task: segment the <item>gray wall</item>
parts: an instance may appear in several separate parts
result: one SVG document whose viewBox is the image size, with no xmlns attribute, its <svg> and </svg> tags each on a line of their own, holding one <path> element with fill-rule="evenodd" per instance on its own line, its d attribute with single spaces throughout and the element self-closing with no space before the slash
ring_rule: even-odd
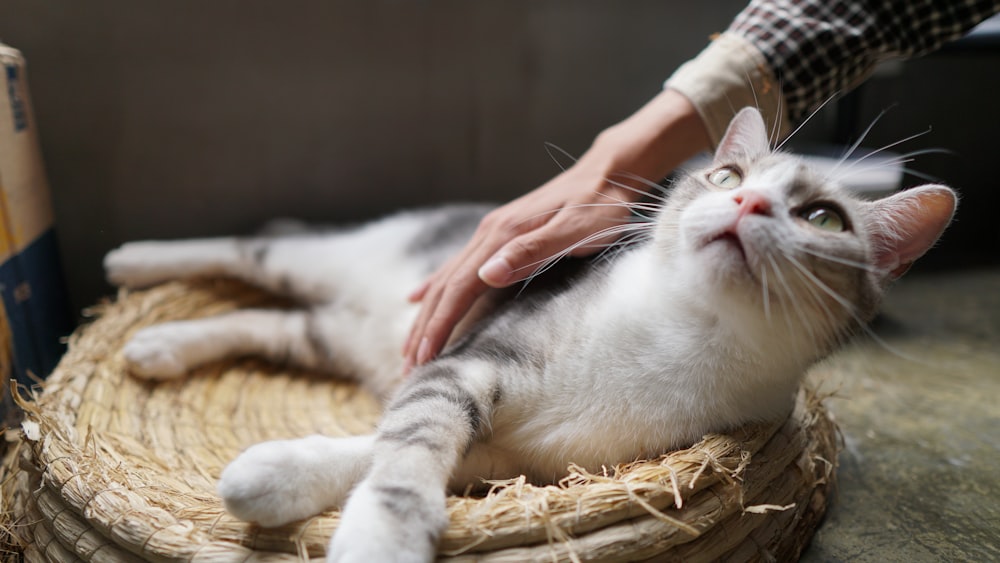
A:
<svg viewBox="0 0 1000 563">
<path fill-rule="evenodd" d="M 276 215 L 325 222 L 359 220 L 398 208 L 450 200 L 510 200 L 559 172 L 542 145 L 551 141 L 575 155 L 585 150 L 597 132 L 628 115 L 655 94 L 676 66 L 696 53 L 744 6 L 744 0 L 696 3 L 660 0 L 325 1 L 219 0 L 134 1 L 130 0 L 3 0 L 0 4 L 0 39 L 24 51 L 53 195 L 64 265 L 76 309 L 112 291 L 104 282 L 100 265 L 102 254 L 126 240 L 247 233 Z M 992 215 L 1000 202 L 995 184 L 993 132 L 1000 120 L 994 94 L 1000 86 L 1000 40 L 973 48 L 960 46 L 903 66 L 899 72 L 875 78 L 845 103 L 829 105 L 791 144 L 854 138 L 882 108 L 894 107 L 869 136 L 868 146 L 881 146 L 933 126 L 931 133 L 898 149 L 902 152 L 929 147 L 949 148 L 955 156 L 923 156 L 910 166 L 960 188 L 965 201 L 942 246 L 923 266 L 1000 264 L 1000 235 Z"/>
<path fill-rule="evenodd" d="M 575 155 L 586 149 L 596 132 L 629 114 L 658 91 L 663 79 L 706 44 L 709 33 L 722 30 L 745 2 L 716 2 L 711 5 L 664 1 L 556 1 L 534 0 L 410 2 L 379 0 L 280 2 L 257 0 L 138 2 L 129 0 L 4 0 L 0 5 L 0 39 L 24 51 L 51 185 L 65 267 L 75 307 L 85 306 L 110 291 L 101 278 L 100 259 L 108 249 L 135 238 L 201 236 L 248 232 L 272 216 L 293 216 L 322 221 L 354 220 L 400 207 L 446 200 L 507 200 L 539 184 L 558 171 L 542 146 L 552 141 Z"/>
</svg>

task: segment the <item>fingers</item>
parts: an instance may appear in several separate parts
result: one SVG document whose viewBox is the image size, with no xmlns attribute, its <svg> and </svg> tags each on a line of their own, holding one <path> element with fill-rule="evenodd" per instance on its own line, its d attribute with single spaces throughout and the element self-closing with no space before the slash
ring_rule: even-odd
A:
<svg viewBox="0 0 1000 563">
<path fill-rule="evenodd" d="M 409 371 L 410 366 L 424 364 L 438 354 L 449 338 L 454 328 L 475 302 L 489 287 L 478 278 L 477 266 L 486 260 L 488 250 L 482 246 L 482 242 L 478 241 L 467 246 L 465 250 L 446 264 L 410 296 L 421 302 L 420 312 L 412 327 L 403 349 L 405 361 L 404 371 Z"/>
<path fill-rule="evenodd" d="M 528 278 L 551 259 L 556 258 L 584 236 L 589 234 L 568 226 L 560 216 L 556 216 L 552 221 L 541 227 L 519 236 L 508 242 L 499 250 L 479 269 L 478 274 L 483 282 L 493 287 L 505 287 Z"/>
<path fill-rule="evenodd" d="M 426 293 L 430 287 L 431 283 L 431 279 L 429 278 L 419 286 L 408 295 L 407 300 L 413 303 L 421 301 Z"/>
<path fill-rule="evenodd" d="M 564 256 L 586 256 L 592 254 L 617 237 L 617 235 L 599 236 L 604 229 L 618 225 L 630 213 L 625 206 L 576 206 L 564 208 L 548 222 L 513 239 L 502 247 L 480 270 L 480 276 L 486 284 L 496 287 L 504 287 L 527 278 L 549 261 Z M 494 274 L 488 270 L 493 262 L 499 262 L 509 267 L 510 272 L 501 283 L 493 284 L 491 279 L 484 278 L 483 274 Z"/>
<path fill-rule="evenodd" d="M 456 325 L 468 312 L 479 297 L 491 287 L 503 287 L 516 281 L 509 262 L 489 260 L 502 245 L 524 232 L 537 228 L 551 217 L 552 213 L 523 212 L 522 207 L 533 209 L 541 206 L 545 209 L 553 209 L 549 203 L 530 203 L 526 206 L 523 199 L 511 203 L 492 212 L 484 218 L 472 239 L 461 252 L 442 267 L 410 295 L 411 300 L 421 302 L 421 308 L 404 345 L 405 370 L 425 362 L 436 356 L 447 342 Z M 486 282 L 479 275 L 481 270 L 485 275 Z M 529 219 L 521 219 L 527 215 Z"/>
<path fill-rule="evenodd" d="M 550 220 L 518 223 L 495 219 L 485 223 L 462 252 L 443 267 L 411 294 L 411 299 L 421 301 L 421 309 L 404 346 L 405 370 L 424 363 L 436 356 L 447 342 L 453 330 L 484 292 L 491 288 L 505 287 L 529 277 L 549 260 L 562 254 L 585 255 L 596 251 L 597 247 L 573 247 L 578 241 L 586 239 L 605 227 L 617 224 L 628 211 L 617 207 L 566 207 L 556 214 L 546 214 Z M 519 234 L 511 235 L 519 229 L 524 230 Z"/>
</svg>

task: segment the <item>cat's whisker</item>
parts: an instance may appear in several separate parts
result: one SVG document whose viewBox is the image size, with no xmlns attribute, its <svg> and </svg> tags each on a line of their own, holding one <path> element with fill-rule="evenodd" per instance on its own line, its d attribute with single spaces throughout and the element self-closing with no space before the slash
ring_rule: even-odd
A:
<svg viewBox="0 0 1000 563">
<path fill-rule="evenodd" d="M 850 301 L 835 291 L 798 261 L 790 257 L 790 263 L 807 279 L 817 288 L 825 293 L 838 304 L 843 307 L 848 314 L 852 317 L 857 327 L 865 331 L 871 336 L 878 338 L 867 326 L 867 323 L 863 321 L 857 313 L 856 309 Z"/>
<path fill-rule="evenodd" d="M 794 250 L 825 260 L 858 269 L 870 272 L 874 272 L 878 270 L 869 264 L 832 255 L 802 246 L 794 246 Z"/>
<path fill-rule="evenodd" d="M 625 207 L 634 212 L 637 210 L 648 212 L 652 214 L 657 214 L 663 209 L 663 204 L 654 202 L 642 201 L 628 201 L 603 192 L 597 192 L 600 196 L 610 200 L 615 203 L 604 203 L 577 204 L 567 207 L 584 206 L 614 206 L 616 205 Z"/>
<path fill-rule="evenodd" d="M 880 119 L 885 115 L 888 110 L 884 108 L 871 122 L 854 143 L 847 149 L 834 167 L 828 172 L 827 177 L 832 176 L 843 163 L 852 156 Z"/>
<path fill-rule="evenodd" d="M 889 161 L 872 165 L 857 169 L 846 171 L 837 177 L 835 181 L 843 182 L 849 178 L 888 166 L 906 164 L 914 161 L 914 159 L 903 159 L 896 161 Z M 901 166 L 900 169 L 903 173 L 919 178 L 928 182 L 936 183 L 940 183 L 942 179 L 907 166 Z"/>
<path fill-rule="evenodd" d="M 874 170 L 883 169 L 912 162 L 912 159 L 902 159 L 898 160 L 888 161 L 874 163 L 860 168 L 850 166 L 841 171 L 835 178 L 831 172 L 825 175 L 822 180 L 826 181 L 832 180 L 843 183 L 848 179 L 857 176 L 862 175 Z"/>
<path fill-rule="evenodd" d="M 772 255 L 769 254 L 765 256 L 772 266 L 775 277 L 779 284 L 784 290 L 786 297 L 781 303 L 785 312 L 784 316 L 789 335 L 793 335 L 797 332 L 793 324 L 788 311 L 791 309 L 798 318 L 799 322 L 808 330 L 810 325 L 799 305 L 799 297 L 789 284 Z M 793 344 L 796 353 L 799 353 L 801 344 L 798 339 L 792 338 L 790 340 Z"/>
<path fill-rule="evenodd" d="M 768 137 L 768 145 L 773 147 L 778 144 L 778 140 L 781 130 L 781 122 L 783 115 L 783 108 L 784 96 L 778 96 L 776 117 L 770 133 Z"/>
<path fill-rule="evenodd" d="M 799 270 L 813 281 L 817 287 L 829 295 L 843 307 L 855 322 L 855 326 L 885 350 L 905 360 L 920 363 L 921 360 L 903 352 L 892 346 L 873 331 L 868 324 L 858 315 L 855 307 L 847 299 L 840 295 L 798 262 L 793 260 L 792 264 L 796 266 Z"/>
<path fill-rule="evenodd" d="M 532 221 L 541 217 L 549 216 L 554 215 L 560 212 L 564 208 L 557 208 L 537 213 L 533 215 L 526 217 L 517 223 L 519 225 Z"/>
<path fill-rule="evenodd" d="M 780 151 L 785 144 L 797 133 L 818 113 L 831 101 L 837 97 L 840 93 L 834 93 L 820 104 L 817 108 L 798 125 L 785 139 L 774 148 L 775 152 Z"/>
<path fill-rule="evenodd" d="M 928 148 L 913 151 L 880 161 L 861 166 L 864 157 L 851 163 L 842 170 L 834 177 L 833 173 L 836 167 L 826 174 L 825 179 L 834 178 L 839 181 L 874 170 L 895 166 L 900 166 L 914 161 L 915 157 L 930 154 L 954 154 L 946 149 L 936 148 Z M 928 179 L 929 177 L 909 168 L 903 168 L 903 171 L 915 176 L 922 177 Z"/>
<path fill-rule="evenodd" d="M 576 164 L 577 158 L 571 155 L 565 150 L 551 142 L 545 142 L 543 145 L 546 152 L 551 159 L 561 171 L 566 171 L 569 167 L 560 162 L 552 152 L 556 152 L 568 159 L 571 163 Z"/>
<path fill-rule="evenodd" d="M 761 266 L 761 276 L 762 296 L 765 318 L 768 324 L 772 322 L 770 303 L 770 299 L 766 264 L 762 263 Z"/>
<path fill-rule="evenodd" d="M 636 230 L 623 235 L 617 240 L 612 243 L 608 243 L 604 249 L 599 253 L 596 259 L 600 261 L 606 261 L 611 259 L 615 250 L 633 244 L 636 240 L 640 241 L 649 238 L 649 230 Z"/>
<path fill-rule="evenodd" d="M 891 143 L 867 153 L 861 157 L 850 162 L 846 168 L 847 171 L 857 166 L 866 160 L 872 157 L 882 153 L 894 147 L 920 137 L 930 132 L 930 127 L 927 130 L 917 133 Z M 903 155 L 901 156 L 905 157 L 908 155 Z"/>
<path fill-rule="evenodd" d="M 769 147 L 774 146 L 780 133 L 780 121 L 782 114 L 782 106 L 783 96 L 778 96 L 778 103 L 775 121 L 772 124 L 771 129 L 767 136 L 767 142 Z M 745 70 L 744 74 L 752 95 L 754 102 L 754 107 L 760 112 L 760 102 L 755 87 L 749 73 Z"/>
<path fill-rule="evenodd" d="M 841 295 L 831 288 L 817 276 L 807 268 L 798 260 L 791 256 L 787 256 L 788 261 L 800 272 L 804 275 L 816 286 L 851 313 L 856 315 L 854 305 L 846 298 Z"/>
<path fill-rule="evenodd" d="M 830 287 L 814 276 L 806 277 L 802 273 L 810 273 L 806 267 L 793 257 L 787 256 L 788 260 L 796 268 L 792 271 L 796 273 L 803 282 L 803 286 L 826 316 L 822 318 L 826 325 L 824 333 L 836 333 L 836 328 L 839 324 L 836 316 L 816 289 L 817 284 Z"/>
<path fill-rule="evenodd" d="M 629 202 L 615 199 L 609 196 L 605 196 L 613 201 L 606 203 L 584 203 L 568 205 L 558 208 L 538 213 L 524 218 L 517 224 L 523 224 L 545 216 L 554 215 L 564 210 L 570 209 L 592 207 L 625 207 L 629 212 L 633 212 L 633 209 L 655 213 L 659 211 L 661 207 L 641 202 Z"/>
<path fill-rule="evenodd" d="M 613 173 L 613 176 L 619 176 L 631 180 L 636 181 L 647 187 L 655 189 L 659 193 L 655 193 L 635 187 L 613 179 L 610 177 L 605 177 L 605 181 L 612 185 L 635 193 L 644 197 L 649 197 L 661 203 L 666 203 L 667 199 L 667 188 L 657 183 L 637 175 L 626 172 Z"/>
<path fill-rule="evenodd" d="M 907 174 L 921 179 L 929 182 L 936 183 L 941 182 L 941 179 L 937 177 L 931 175 L 905 166 L 902 170 Z"/>
<path fill-rule="evenodd" d="M 633 222 L 609 227 L 590 235 L 549 257 L 526 265 L 514 271 L 520 271 L 535 268 L 523 281 L 525 286 L 533 279 L 551 268 L 561 259 L 569 255 L 574 251 L 582 247 L 593 245 L 594 241 L 613 236 L 614 241 L 595 246 L 605 246 L 605 252 L 620 244 L 621 235 L 638 231 L 651 230 L 655 224 L 642 222 Z"/>
<path fill-rule="evenodd" d="M 561 209 L 570 209 L 596 207 L 624 207 L 633 212 L 641 212 L 658 213 L 662 207 L 656 205 L 639 202 L 629 202 L 616 199 L 606 194 L 601 195 L 612 200 L 612 202 L 602 203 L 583 203 L 567 205 Z"/>
<path fill-rule="evenodd" d="M 928 154 L 939 154 L 954 155 L 955 151 L 940 147 L 928 147 L 930 148 L 919 149 L 898 155 L 898 159 L 912 159 L 912 157 L 920 156 Z M 892 160 L 888 161 L 892 163 Z"/>
</svg>

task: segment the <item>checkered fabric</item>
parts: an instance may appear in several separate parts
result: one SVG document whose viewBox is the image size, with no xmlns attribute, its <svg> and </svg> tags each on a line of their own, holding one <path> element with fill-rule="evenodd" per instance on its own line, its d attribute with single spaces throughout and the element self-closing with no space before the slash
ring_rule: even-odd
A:
<svg viewBox="0 0 1000 563">
<path fill-rule="evenodd" d="M 863 1 L 823 0 L 754 0 L 734 20 L 728 31 L 742 36 L 755 45 L 766 58 L 781 86 L 786 99 L 788 116 L 796 122 L 833 94 L 848 91 L 870 75 L 877 63 L 890 58 L 913 57 L 936 49 L 946 42 L 961 36 L 981 21 L 1000 10 L 1000 1 L 965 0 Z"/>
</svg>

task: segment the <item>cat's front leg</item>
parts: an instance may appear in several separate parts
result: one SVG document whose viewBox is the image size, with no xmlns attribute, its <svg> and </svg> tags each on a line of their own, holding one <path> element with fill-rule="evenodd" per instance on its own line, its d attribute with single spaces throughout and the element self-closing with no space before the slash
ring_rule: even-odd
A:
<svg viewBox="0 0 1000 563">
<path fill-rule="evenodd" d="M 486 365 L 448 364 L 446 360 L 422 366 L 414 373 L 406 386 L 387 408 L 376 435 L 371 470 L 351 495 L 342 513 L 341 522 L 330 543 L 327 560 L 331 562 L 424 562 L 434 560 L 439 535 L 447 524 L 445 497 L 448 483 L 456 467 L 489 425 L 497 398 L 494 375 Z"/>
<path fill-rule="evenodd" d="M 225 468 L 218 484 L 218 491 L 227 510 L 236 517 L 268 527 L 276 526 L 302 519 L 342 505 L 349 491 L 361 478 L 369 467 L 374 436 L 335 438 L 316 435 L 300 439 L 264 442 L 250 447 Z"/>
<path fill-rule="evenodd" d="M 247 260 L 243 257 L 249 252 L 241 252 L 238 239 L 232 238 L 196 239 L 176 241 L 139 241 L 127 243 L 109 252 L 104 259 L 104 267 L 108 281 L 115 285 L 133 288 L 142 288 L 177 279 L 201 276 L 217 276 L 232 275 L 239 265 Z"/>
<path fill-rule="evenodd" d="M 251 238 L 223 237 L 172 241 L 139 241 L 127 243 L 105 255 L 104 264 L 107 280 L 114 285 L 130 288 L 143 288 L 173 280 L 203 277 L 226 277 L 239 279 L 263 289 L 312 303 L 325 302 L 330 293 L 330 279 L 323 264 L 336 264 L 336 255 L 328 244 L 333 238 L 325 237 Z"/>
</svg>

